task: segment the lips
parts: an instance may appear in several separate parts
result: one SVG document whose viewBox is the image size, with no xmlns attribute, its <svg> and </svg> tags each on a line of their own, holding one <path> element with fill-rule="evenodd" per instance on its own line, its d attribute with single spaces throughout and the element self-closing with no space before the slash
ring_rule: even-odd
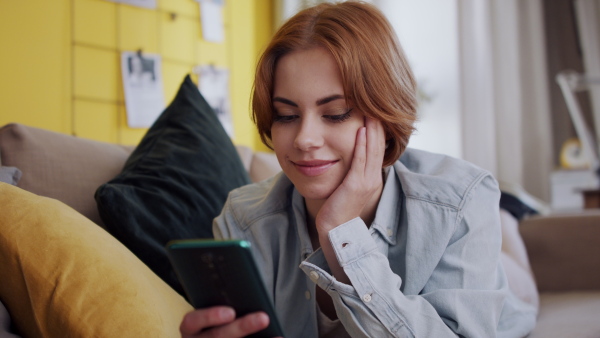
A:
<svg viewBox="0 0 600 338">
<path fill-rule="evenodd" d="M 292 162 L 297 170 L 304 175 L 309 176 L 317 176 L 322 174 L 326 172 L 330 168 L 335 165 L 339 161 L 317 160 L 311 161 L 300 161 L 296 162 L 292 161 Z"/>
</svg>

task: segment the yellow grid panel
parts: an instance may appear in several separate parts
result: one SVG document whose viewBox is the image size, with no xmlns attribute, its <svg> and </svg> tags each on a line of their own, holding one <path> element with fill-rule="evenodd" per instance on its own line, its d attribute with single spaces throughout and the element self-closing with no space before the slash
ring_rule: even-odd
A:
<svg viewBox="0 0 600 338">
<path fill-rule="evenodd" d="M 77 99 L 84 99 L 109 101 L 116 103 L 118 96 L 118 81 L 121 80 L 119 63 L 120 57 L 116 51 L 105 50 L 80 46 L 74 46 L 74 97 Z"/>
<path fill-rule="evenodd" d="M 201 38 L 200 33 L 200 25 L 199 20 L 191 19 L 180 16 L 173 17 L 166 13 L 160 13 L 160 52 L 164 59 L 182 62 L 192 65 L 195 60 L 195 52 L 196 41 Z"/>
<path fill-rule="evenodd" d="M 255 8 L 253 2 L 247 1 L 236 1 L 234 5 L 230 4 L 227 9 L 230 22 L 232 22 L 230 38 L 227 42 L 229 49 L 228 53 L 230 69 L 230 93 L 232 100 L 232 110 L 234 118 L 235 143 L 247 145 L 254 149 L 260 146 L 257 136 L 256 129 L 250 119 L 250 95 L 258 53 L 255 49 L 255 30 L 256 22 L 254 16 Z"/>
<path fill-rule="evenodd" d="M 216 66 L 224 67 L 228 67 L 228 49 L 226 43 L 217 43 L 207 42 L 203 40 L 199 40 L 197 43 L 197 63 L 201 65 L 206 64 L 212 64 Z M 227 31 L 225 31 L 225 36 L 227 36 Z"/>
<path fill-rule="evenodd" d="M 78 0 L 73 2 L 74 20 L 74 41 L 77 43 L 108 48 L 116 48 L 116 4 L 102 0 Z"/>
<path fill-rule="evenodd" d="M 164 91 L 165 105 L 168 106 L 175 96 L 180 86 L 184 79 L 187 74 L 191 74 L 192 70 L 192 66 L 179 63 L 171 62 L 167 60 L 163 60 L 162 64 L 163 86 Z"/>
<path fill-rule="evenodd" d="M 145 53 L 158 53 L 158 34 L 159 30 L 158 26 L 159 12 L 151 10 L 136 8 L 129 6 L 119 6 L 119 49 L 122 51 L 136 51 L 140 49 Z"/>
<path fill-rule="evenodd" d="M 71 84 L 70 79 L 71 63 L 70 48 L 71 42 L 70 35 L 71 27 L 69 3 L 62 1 L 32 1 L 0 1 L 0 72 L 1 76 L 0 89 L 2 104 L 0 115 L 0 126 L 10 122 L 15 122 L 59 132 L 71 132 Z"/>
<path fill-rule="evenodd" d="M 126 109 L 124 104 L 118 104 L 118 126 L 119 124 L 118 133 L 118 143 L 126 145 L 137 145 L 141 140 L 145 134 L 147 130 L 146 128 L 131 128 L 127 126 L 127 120 Z"/>
<path fill-rule="evenodd" d="M 74 134 L 77 136 L 83 135 L 87 138 L 106 142 L 117 143 L 117 138 L 118 114 L 117 105 L 110 103 L 81 100 L 74 100 Z"/>
</svg>

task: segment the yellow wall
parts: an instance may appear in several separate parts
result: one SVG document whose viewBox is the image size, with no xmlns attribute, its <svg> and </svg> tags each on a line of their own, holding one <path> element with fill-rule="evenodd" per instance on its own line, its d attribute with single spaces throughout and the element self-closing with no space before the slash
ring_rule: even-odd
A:
<svg viewBox="0 0 600 338">
<path fill-rule="evenodd" d="M 71 92 L 70 7 L 67 1 L 7 1 L 1 0 L 0 8 L 0 125 L 10 121 L 15 121 L 34 126 L 41 126 L 53 130 L 67 132 L 71 130 Z"/>
<path fill-rule="evenodd" d="M 147 130 L 127 128 L 120 64 L 120 52 L 140 50 L 162 55 L 162 73 L 166 105 L 171 101 L 185 75 L 191 72 L 195 65 L 209 63 L 230 68 L 230 91 L 234 119 L 235 143 L 244 144 L 256 149 L 263 149 L 249 115 L 250 91 L 257 57 L 272 33 L 271 26 L 272 4 L 271 0 L 226 0 L 223 12 L 225 31 L 225 43 L 209 43 L 202 39 L 198 2 L 191 0 L 158 0 L 158 9 L 152 10 L 100 0 L 42 0 L 10 1 L 0 0 L 0 95 L 1 99 L 0 125 L 15 122 L 97 140 L 126 144 L 136 144 Z"/>
</svg>

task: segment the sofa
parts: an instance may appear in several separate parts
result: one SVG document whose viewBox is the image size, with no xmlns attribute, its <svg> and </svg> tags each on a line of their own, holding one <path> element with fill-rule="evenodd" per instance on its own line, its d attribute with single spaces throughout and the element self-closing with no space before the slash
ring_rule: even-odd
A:
<svg viewBox="0 0 600 338">
<path fill-rule="evenodd" d="M 148 144 L 145 139 L 136 147 L 100 142 L 18 124 L 9 124 L 0 128 L 0 180 L 8 183 L 0 183 L 0 337 L 129 337 L 177 337 L 179 323 L 184 314 L 192 309 L 180 292 L 158 275 L 149 263 L 113 229 L 107 227 L 98 196 L 100 188 L 132 167 L 131 162 L 138 150 Z M 503 250 L 520 257 L 523 264 L 519 269 L 532 274 L 538 294 L 532 302 L 539 302 L 538 324 L 529 337 L 600 337 L 600 209 L 583 212 L 532 216 L 522 220 L 512 228 L 508 228 Z M 274 154 L 254 151 L 246 146 L 235 146 L 236 155 L 250 181 L 256 182 L 275 175 L 280 169 Z M 513 274 L 511 287 L 528 289 Z M 151 129 L 147 138 L 152 138 L 154 150 L 157 141 Z M 138 158 L 152 154 L 146 149 Z M 126 213 L 135 205 L 124 208 Z"/>
<path fill-rule="evenodd" d="M 5 177 L 9 174 L 17 186 L 9 186 L 9 182 L 0 184 L 0 337 L 11 337 L 7 332 L 29 337 L 64 337 L 121 336 L 177 337 L 179 324 L 184 314 L 192 309 L 185 299 L 154 274 L 134 255 L 126 253 L 127 248 L 106 232 L 94 198 L 96 189 L 119 173 L 134 147 L 124 146 L 85 139 L 18 124 L 9 124 L 0 128 L 0 164 Z M 279 165 L 272 154 L 256 152 L 245 146 L 236 146 L 239 157 L 254 182 L 264 179 L 279 171 Z M 66 269 L 75 270 L 65 274 L 39 277 L 39 264 L 48 264 L 47 269 L 52 270 L 64 264 Z M 97 292 L 89 289 L 100 287 L 91 278 L 102 278 L 107 288 Z M 128 262 L 121 270 L 106 269 L 106 264 Z M 65 238 L 53 233 L 59 231 L 77 231 L 76 235 Z M 22 208 L 23 214 L 8 216 L 7 209 Z M 96 270 L 81 270 L 81 265 L 89 264 L 80 260 L 89 260 Z M 55 284 L 62 281 L 69 294 L 61 294 Z M 35 257 L 25 257 L 25 250 L 36 250 Z M 8 249 L 8 242 L 16 242 L 20 248 Z M 98 251 L 94 253 L 84 252 L 82 245 L 88 245 L 87 250 Z M 15 218 L 26 221 L 14 227 Z M 48 250 L 58 251 L 53 258 L 49 256 Z M 63 279 L 74 278 L 75 274 L 77 279 L 65 284 Z M 113 256 L 106 256 L 105 251 L 114 251 Z M 63 251 L 72 249 L 74 257 Z M 22 304 L 29 299 L 36 304 Z M 6 322 L 9 314 L 12 319 L 12 323 Z M 56 304 L 60 302 L 74 302 L 71 304 Z M 58 307 L 57 313 L 49 307 Z M 48 212 L 60 215 L 47 216 Z M 6 283 L 13 278 L 16 282 Z M 81 331 L 78 326 L 87 327 Z"/>
<path fill-rule="evenodd" d="M 540 293 L 540 307 L 538 325 L 530 337 L 600 337 L 600 325 L 598 318 L 600 311 L 600 210 L 567 214 L 530 217 L 520 222 L 519 230 L 526 247 L 530 264 Z M 81 214 L 101 230 L 102 224 L 93 196 L 98 187 L 118 174 L 133 148 L 74 137 L 18 124 L 10 124 L 0 128 L 0 164 L 5 168 L 18 168 L 22 174 L 17 184 L 18 189 L 59 201 Z M 237 146 L 238 153 L 254 182 L 271 176 L 279 170 L 276 159 L 269 153 L 254 152 L 245 146 Z M 167 285 L 156 280 L 165 296 L 175 299 L 174 304 L 160 304 L 172 306 L 176 309 L 171 328 L 171 335 L 177 336 L 178 321 L 185 312 L 191 309 L 179 294 L 169 291 Z M 26 335 L 33 332 L 22 327 L 32 323 L 14 325 L 24 331 L 19 334 Z M 20 321 L 19 314 L 15 314 L 8 305 L 8 311 L 15 321 Z M 2 273 L 2 284 L 7 279 L 20 276 L 7 276 Z M 131 257 L 132 262 L 143 268 L 142 263 Z M 114 295 L 115 301 L 122 301 L 124 296 Z M 11 290 L 2 290 L 2 297 Z M 0 299 L 6 306 L 8 302 L 4 298 Z M 6 206 L 0 205 L 1 213 Z M 76 295 L 78 290 L 70 290 Z M 112 304 L 107 301 L 104 307 Z"/>
</svg>

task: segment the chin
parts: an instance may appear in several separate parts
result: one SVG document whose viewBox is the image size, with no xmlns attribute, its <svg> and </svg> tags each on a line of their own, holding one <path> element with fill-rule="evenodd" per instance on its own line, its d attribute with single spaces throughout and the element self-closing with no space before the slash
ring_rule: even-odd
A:
<svg viewBox="0 0 600 338">
<path fill-rule="evenodd" d="M 306 186 L 299 190 L 297 185 L 295 185 L 300 194 L 306 199 L 315 200 L 324 200 L 330 197 L 334 190 L 328 187 L 314 187 Z"/>
<path fill-rule="evenodd" d="M 329 198 L 342 181 L 337 184 L 332 183 L 337 180 L 330 175 L 317 177 L 306 177 L 293 171 L 290 173 L 285 172 L 288 177 L 302 196 L 306 199 L 317 200 L 323 200 Z"/>
</svg>

